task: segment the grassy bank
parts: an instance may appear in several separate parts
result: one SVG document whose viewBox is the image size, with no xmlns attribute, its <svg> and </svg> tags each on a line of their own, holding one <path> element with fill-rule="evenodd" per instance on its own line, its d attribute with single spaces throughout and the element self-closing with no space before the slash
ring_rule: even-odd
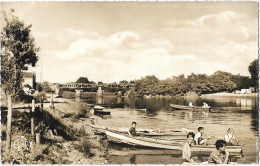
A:
<svg viewBox="0 0 260 166">
<path fill-rule="evenodd" d="M 13 111 L 12 142 L 11 160 L 9 162 L 5 156 L 5 146 L 6 142 L 5 139 L 6 113 L 2 113 L 1 130 L 2 128 L 2 145 L 1 149 L 2 153 L 2 163 L 37 164 L 107 164 L 106 153 L 106 149 L 102 144 L 100 137 L 95 135 L 90 126 L 95 121 L 90 117 L 92 116 L 87 105 L 83 103 L 76 103 L 71 100 L 59 98 L 60 99 L 55 99 L 55 110 L 51 109 L 49 103 L 44 103 L 44 111 L 37 111 L 36 118 L 36 133 L 41 133 L 41 143 L 34 148 L 34 152 L 30 147 L 15 148 L 17 142 L 23 135 L 23 139 L 32 141 L 30 134 L 30 114 L 28 110 L 22 109 L 17 109 Z"/>
</svg>

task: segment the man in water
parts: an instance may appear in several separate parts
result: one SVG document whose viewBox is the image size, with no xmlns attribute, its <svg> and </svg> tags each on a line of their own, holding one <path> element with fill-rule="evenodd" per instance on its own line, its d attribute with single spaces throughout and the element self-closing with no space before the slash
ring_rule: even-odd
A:
<svg viewBox="0 0 260 166">
<path fill-rule="evenodd" d="M 183 146 L 182 149 L 182 153 L 183 163 L 195 163 L 191 157 L 191 150 L 190 146 L 191 148 L 191 143 L 193 142 L 194 136 L 195 134 L 193 132 L 189 132 L 187 135 L 187 137 L 186 141 Z"/>
<path fill-rule="evenodd" d="M 211 153 L 208 160 L 209 163 L 220 164 L 228 164 L 228 162 L 229 152 L 225 152 L 226 146 L 226 141 L 222 140 L 217 140 L 215 144 L 216 144 L 216 149 L 212 152 Z"/>
<path fill-rule="evenodd" d="M 129 130 L 128 132 L 130 134 L 128 135 L 137 136 L 136 131 L 136 122 L 132 122 L 132 126 Z"/>
</svg>

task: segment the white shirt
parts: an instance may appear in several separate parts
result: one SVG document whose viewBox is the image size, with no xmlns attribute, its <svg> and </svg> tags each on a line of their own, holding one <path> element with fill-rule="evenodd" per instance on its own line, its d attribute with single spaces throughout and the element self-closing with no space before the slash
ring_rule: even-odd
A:
<svg viewBox="0 0 260 166">
<path fill-rule="evenodd" d="M 189 144 L 187 143 L 189 142 L 185 142 L 183 146 L 182 153 L 182 158 L 184 159 L 189 158 L 190 160 L 191 156 L 191 149 Z"/>
<path fill-rule="evenodd" d="M 198 138 L 203 136 L 202 135 L 199 131 L 195 136 L 194 139 L 194 140 L 196 143 L 197 146 L 198 144 Z"/>
<path fill-rule="evenodd" d="M 226 134 L 225 133 L 224 140 L 227 142 L 232 142 L 233 139 L 236 139 L 235 136 L 230 133 Z"/>
</svg>

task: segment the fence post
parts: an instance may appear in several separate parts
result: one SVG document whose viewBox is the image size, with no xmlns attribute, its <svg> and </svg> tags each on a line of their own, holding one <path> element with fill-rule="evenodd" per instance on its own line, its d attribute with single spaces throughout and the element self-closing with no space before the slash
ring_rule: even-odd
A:
<svg viewBox="0 0 260 166">
<path fill-rule="evenodd" d="M 12 119 L 12 97 L 9 93 L 7 96 L 8 102 L 8 108 L 7 123 L 7 137 L 6 146 L 6 150 L 7 158 L 10 159 L 11 143 L 11 127 L 12 121 L 11 123 Z"/>
<path fill-rule="evenodd" d="M 43 109 L 43 105 L 44 97 L 42 94 L 40 101 L 41 99 L 41 109 Z"/>
<path fill-rule="evenodd" d="M 39 145 L 40 143 L 40 133 L 36 133 L 36 145 Z"/>
<path fill-rule="evenodd" d="M 31 112 L 32 110 L 31 114 L 32 112 L 31 121 L 31 135 L 34 136 L 34 120 L 35 106 L 35 101 L 33 98 L 32 103 L 32 108 Z"/>
<path fill-rule="evenodd" d="M 32 143 L 31 152 L 32 150 L 32 154 L 34 157 L 34 149 L 35 151 L 34 146 L 34 141 L 35 143 L 34 139 L 35 133 L 34 128 L 35 126 L 34 121 L 35 107 L 35 101 L 33 98 L 32 103 L 31 118 L 31 134 L 33 138 Z"/>
</svg>

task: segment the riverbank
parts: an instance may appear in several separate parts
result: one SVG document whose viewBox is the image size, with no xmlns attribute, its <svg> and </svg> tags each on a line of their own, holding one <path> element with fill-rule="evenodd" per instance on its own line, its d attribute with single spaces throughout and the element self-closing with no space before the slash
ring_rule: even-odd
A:
<svg viewBox="0 0 260 166">
<path fill-rule="evenodd" d="M 229 93 L 215 93 L 211 94 L 204 94 L 200 96 L 203 97 L 257 97 L 258 95 L 258 93 L 253 93 L 243 94 Z"/>
<path fill-rule="evenodd" d="M 11 161 L 7 161 L 5 155 L 5 150 L 6 138 L 2 139 L 1 147 L 2 155 L 2 163 L 5 164 L 15 163 L 24 164 L 108 164 L 106 148 L 101 141 L 101 137 L 95 135 L 90 125 L 95 123 L 95 118 L 89 112 L 85 112 L 86 116 L 82 116 L 82 111 L 89 109 L 83 107 L 87 104 L 79 104 L 72 100 L 60 98 L 54 98 L 54 103 L 55 109 L 50 108 L 50 103 L 44 103 L 44 107 L 40 114 L 45 116 L 44 118 L 40 117 L 36 122 L 36 128 L 39 119 L 43 119 L 44 125 L 48 130 L 48 132 L 42 135 L 41 143 L 35 147 L 33 153 L 31 148 L 26 148 L 22 150 L 27 153 L 23 157 L 21 150 L 22 144 L 18 144 L 19 148 L 16 148 L 17 140 L 21 140 L 23 138 L 30 141 L 30 119 L 26 119 L 25 115 L 29 115 L 29 110 L 23 109 L 17 109 L 13 111 L 12 134 L 12 138 Z M 2 114 L 2 131 L 2 135 L 5 131 L 6 113 Z M 24 108 L 29 104 L 24 104 Z M 21 126 L 25 127 L 22 130 Z M 15 104 L 14 107 L 18 107 Z M 19 105 L 21 108 L 21 103 Z M 22 121 L 21 123 L 16 123 Z"/>
</svg>

